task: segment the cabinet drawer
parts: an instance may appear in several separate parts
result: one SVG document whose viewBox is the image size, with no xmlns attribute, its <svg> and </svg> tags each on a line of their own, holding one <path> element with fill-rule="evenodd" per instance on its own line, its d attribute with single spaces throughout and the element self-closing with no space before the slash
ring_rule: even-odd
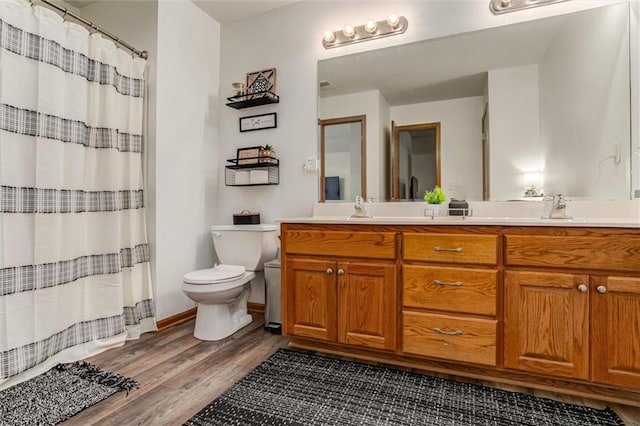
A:
<svg viewBox="0 0 640 426">
<path fill-rule="evenodd" d="M 640 238 L 624 236 L 616 237 L 610 236 L 594 237 L 572 236 L 542 236 L 520 235 L 506 235 L 506 265 L 574 268 L 581 269 L 595 269 L 625 271 L 640 271 Z"/>
<path fill-rule="evenodd" d="M 493 235 L 439 234 L 417 233 L 404 233 L 404 248 L 403 259 L 408 260 L 416 260 L 434 262 L 477 264 L 495 265 L 497 261 L 497 236 Z"/>
<path fill-rule="evenodd" d="M 337 231 L 320 231 L 316 230 L 300 231 L 286 231 L 284 236 L 286 253 L 293 254 L 303 254 L 366 258 L 385 259 L 394 259 L 396 247 L 395 242 L 395 232 L 359 232 Z"/>
<path fill-rule="evenodd" d="M 496 320 L 457 317 L 453 316 L 403 311 L 403 349 L 405 353 L 465 362 L 494 366 L 496 365 L 496 344 L 497 324 Z"/>
<path fill-rule="evenodd" d="M 496 288 L 497 272 L 490 270 L 477 270 L 457 268 L 432 267 L 412 265 L 404 265 L 403 270 L 403 305 L 407 307 L 423 308 L 495 316 L 496 312 Z"/>
</svg>

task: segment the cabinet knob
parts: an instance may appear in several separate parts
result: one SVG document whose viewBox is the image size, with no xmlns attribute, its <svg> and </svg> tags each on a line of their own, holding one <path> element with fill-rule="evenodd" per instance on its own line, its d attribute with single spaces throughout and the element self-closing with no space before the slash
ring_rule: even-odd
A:
<svg viewBox="0 0 640 426">
<path fill-rule="evenodd" d="M 598 286 L 596 289 L 598 293 L 603 294 L 607 292 L 607 288 L 606 287 L 601 285 L 602 286 Z"/>
<path fill-rule="evenodd" d="M 585 284 L 581 284 L 576 288 L 581 292 L 587 292 L 588 288 Z"/>
<path fill-rule="evenodd" d="M 329 275 L 333 273 L 333 270 L 331 268 L 327 268 L 326 270 L 326 274 Z"/>
<path fill-rule="evenodd" d="M 337 274 L 340 275 L 344 275 L 344 273 L 345 273 L 343 269 L 338 269 Z"/>
</svg>

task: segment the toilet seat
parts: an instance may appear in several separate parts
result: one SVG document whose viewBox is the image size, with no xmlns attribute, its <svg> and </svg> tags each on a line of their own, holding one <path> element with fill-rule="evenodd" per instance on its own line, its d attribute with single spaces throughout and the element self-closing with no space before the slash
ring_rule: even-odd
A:
<svg viewBox="0 0 640 426">
<path fill-rule="evenodd" d="M 217 265 L 213 268 L 203 269 L 190 272 L 184 275 L 183 280 L 184 283 L 198 285 L 198 284 L 205 285 L 213 285 L 219 283 L 223 283 L 235 280 L 246 272 L 245 266 L 229 265 L 223 265 Z"/>
</svg>

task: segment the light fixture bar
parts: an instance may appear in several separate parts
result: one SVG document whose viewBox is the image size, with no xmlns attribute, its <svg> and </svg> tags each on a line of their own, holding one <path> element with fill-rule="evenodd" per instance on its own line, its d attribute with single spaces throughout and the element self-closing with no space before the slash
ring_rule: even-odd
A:
<svg viewBox="0 0 640 426">
<path fill-rule="evenodd" d="M 394 20 L 388 19 L 377 21 L 375 31 L 371 32 L 372 27 L 371 23 L 367 26 L 366 24 L 353 27 L 349 26 L 349 28 L 353 28 L 354 32 L 352 36 L 348 36 L 349 32 L 342 29 L 337 31 L 328 31 L 322 39 L 322 43 L 325 49 L 333 48 L 350 44 L 379 38 L 404 33 L 409 25 L 407 19 L 403 16 L 398 17 L 394 16 L 397 20 L 397 24 L 392 26 L 389 22 Z"/>
<path fill-rule="evenodd" d="M 524 9 L 547 5 L 555 3 L 564 2 L 569 0 L 490 0 L 490 7 L 491 11 L 495 14 L 499 14 L 516 11 Z"/>
</svg>

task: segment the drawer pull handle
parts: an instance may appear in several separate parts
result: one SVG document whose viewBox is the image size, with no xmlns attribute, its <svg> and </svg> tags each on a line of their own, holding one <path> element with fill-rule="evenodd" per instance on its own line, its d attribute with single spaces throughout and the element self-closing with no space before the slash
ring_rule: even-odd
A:
<svg viewBox="0 0 640 426">
<path fill-rule="evenodd" d="M 588 288 L 585 284 L 581 284 L 578 286 L 578 290 L 581 292 L 587 292 Z"/>
<path fill-rule="evenodd" d="M 441 334 L 450 335 L 454 335 L 458 336 L 459 335 L 463 335 L 463 333 L 461 330 L 449 331 L 445 331 L 439 328 L 433 328 L 434 332 Z"/>
<path fill-rule="evenodd" d="M 433 247 L 434 251 L 439 251 L 458 252 L 462 252 L 464 248 L 460 247 L 450 248 L 445 248 L 437 246 Z"/>
<path fill-rule="evenodd" d="M 338 269 L 337 274 L 340 275 L 344 275 L 344 273 L 345 273 L 343 269 Z"/>
<path fill-rule="evenodd" d="M 326 273 L 328 275 L 332 274 L 333 272 L 333 270 L 331 268 L 327 268 Z"/>
<path fill-rule="evenodd" d="M 598 286 L 596 289 L 598 293 L 603 294 L 607 292 L 607 288 L 606 287 L 601 285 L 602 286 Z"/>
<path fill-rule="evenodd" d="M 452 286 L 459 287 L 463 286 L 463 282 L 458 281 L 454 282 L 445 282 L 437 279 L 433 281 L 433 284 L 437 285 L 448 286 Z"/>
</svg>

